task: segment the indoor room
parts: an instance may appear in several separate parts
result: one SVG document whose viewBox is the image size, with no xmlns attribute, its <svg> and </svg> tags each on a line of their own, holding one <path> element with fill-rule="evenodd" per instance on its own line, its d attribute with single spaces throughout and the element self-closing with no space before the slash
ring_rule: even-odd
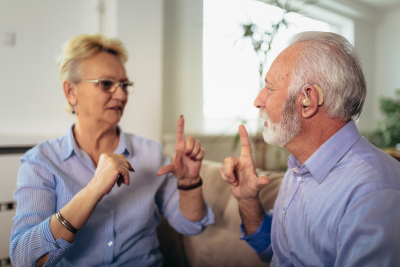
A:
<svg viewBox="0 0 400 267">
<path fill-rule="evenodd" d="M 254 102 L 264 84 L 264 77 L 276 57 L 285 49 L 290 38 L 295 34 L 305 31 L 333 32 L 343 36 L 356 47 L 366 82 L 367 92 L 361 116 L 355 121 L 358 132 L 400 162 L 400 0 L 326 0 L 316 1 L 294 0 L 87 0 L 41 0 L 1 0 L 0 5 L 0 80 L 2 84 L 0 102 L 0 266 L 10 266 L 10 237 L 17 206 L 12 193 L 16 190 L 21 155 L 41 142 L 64 135 L 76 120 L 65 97 L 57 63 L 64 43 L 75 35 L 99 33 L 122 40 L 130 57 L 125 65 L 127 77 L 135 84 L 118 127 L 126 132 L 161 143 L 164 154 L 173 159 L 178 118 L 184 115 L 184 134 L 199 140 L 205 152 L 201 173 L 204 197 L 213 210 L 215 223 L 211 225 L 199 236 L 187 237 L 174 231 L 164 220 L 159 227 L 160 250 L 164 258 L 164 266 L 265 266 L 249 246 L 240 239 L 240 218 L 236 200 L 220 175 L 219 170 L 226 157 L 240 157 L 241 149 L 238 128 L 242 123 L 246 127 L 252 147 L 252 155 L 258 172 L 270 177 L 270 187 L 262 190 L 265 210 L 271 209 L 285 173 L 290 152 L 286 148 L 265 144 L 262 133 L 264 126 Z"/>
</svg>

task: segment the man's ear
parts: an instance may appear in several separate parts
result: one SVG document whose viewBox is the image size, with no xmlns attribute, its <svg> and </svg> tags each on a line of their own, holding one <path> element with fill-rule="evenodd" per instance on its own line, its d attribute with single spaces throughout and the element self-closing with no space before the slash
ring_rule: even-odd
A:
<svg viewBox="0 0 400 267">
<path fill-rule="evenodd" d="M 68 80 L 64 80 L 62 84 L 63 88 L 64 94 L 69 103 L 74 106 L 77 102 L 76 93 L 76 85 L 70 81 Z"/>
<path fill-rule="evenodd" d="M 311 117 L 317 112 L 319 103 L 318 103 L 320 98 L 318 90 L 312 85 L 310 84 L 311 85 L 307 85 L 304 89 L 306 96 L 305 96 L 302 91 L 302 96 L 300 99 L 300 103 L 302 110 L 302 117 L 305 118 L 309 118 Z M 305 103 L 307 104 L 305 106 L 304 102 Z"/>
</svg>

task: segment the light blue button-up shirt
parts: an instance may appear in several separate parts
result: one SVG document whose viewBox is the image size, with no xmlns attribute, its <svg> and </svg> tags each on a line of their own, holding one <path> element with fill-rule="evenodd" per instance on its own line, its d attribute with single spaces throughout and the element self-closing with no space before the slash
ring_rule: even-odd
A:
<svg viewBox="0 0 400 267">
<path fill-rule="evenodd" d="M 249 236 L 245 236 L 242 227 L 242 236 L 257 253 L 262 260 L 269 261 L 272 256 L 271 266 L 400 266 L 400 163 L 375 147 L 359 134 L 354 122 L 352 120 L 320 147 L 303 165 L 292 155 L 288 159 L 288 168 L 272 211 L 267 212 L 264 220 L 257 231 Z"/>
<path fill-rule="evenodd" d="M 49 224 L 50 217 L 65 205 L 83 188 L 92 180 L 96 169 L 89 156 L 75 143 L 72 126 L 64 136 L 44 142 L 30 150 L 21 157 L 21 166 L 18 177 L 18 188 L 13 195 L 18 205 L 11 237 L 10 253 L 13 266 L 33 266 L 42 255 L 50 252 L 46 266 L 162 266 L 162 257 L 158 249 L 156 227 L 160 221 L 159 211 L 177 231 L 186 235 L 200 234 L 208 224 L 213 223 L 213 214 L 208 204 L 206 216 L 198 222 L 191 222 L 182 215 L 179 209 L 179 195 L 176 178 L 171 174 L 157 176 L 156 173 L 160 167 L 170 163 L 169 159 L 163 154 L 160 143 L 133 135 L 120 132 L 119 146 L 114 153 L 124 155 L 136 171 L 130 174 L 130 186 L 115 187 L 99 202 L 89 220 L 79 233 L 75 242 L 71 244 L 62 239 L 54 240 Z"/>
</svg>

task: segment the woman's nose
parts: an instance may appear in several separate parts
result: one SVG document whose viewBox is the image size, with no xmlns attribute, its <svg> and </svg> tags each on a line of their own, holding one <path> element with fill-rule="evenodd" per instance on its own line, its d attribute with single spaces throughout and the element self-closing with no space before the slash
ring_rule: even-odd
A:
<svg viewBox="0 0 400 267">
<path fill-rule="evenodd" d="M 113 97 L 120 99 L 127 99 L 127 95 L 128 93 L 126 90 L 125 92 L 122 86 L 123 86 L 123 85 L 119 83 L 116 83 L 118 84 L 113 85 L 117 87 L 115 92 L 113 93 Z"/>
</svg>

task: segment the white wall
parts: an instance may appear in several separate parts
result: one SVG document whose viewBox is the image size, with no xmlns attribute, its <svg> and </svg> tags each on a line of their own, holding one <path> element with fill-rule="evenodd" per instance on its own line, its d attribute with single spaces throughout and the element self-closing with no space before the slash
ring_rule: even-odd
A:
<svg viewBox="0 0 400 267">
<path fill-rule="evenodd" d="M 65 132 L 67 128 L 74 120 L 73 116 L 64 111 L 65 101 L 62 91 L 55 58 L 63 42 L 75 35 L 87 32 L 93 32 L 97 30 L 96 11 L 96 1 L 92 0 L 85 1 L 75 0 L 68 1 L 54 0 L 37 1 L 21 0 L 1 0 L 0 5 L 0 31 L 10 31 L 16 33 L 16 46 L 10 46 L 0 45 L 0 79 L 1 83 L 0 112 L 0 134 L 19 134 L 30 133 L 34 134 L 51 133 L 59 134 Z"/>
<path fill-rule="evenodd" d="M 164 15 L 164 60 L 163 67 L 164 89 L 163 102 L 164 106 L 163 113 L 163 132 L 174 132 L 176 128 L 176 123 L 178 118 L 182 113 L 185 117 L 185 129 L 186 133 L 201 133 L 203 122 L 203 94 L 202 89 L 203 85 L 202 70 L 202 43 L 203 29 L 202 25 L 203 17 L 203 0 L 165 0 Z"/>
<path fill-rule="evenodd" d="M 75 120 L 74 116 L 67 113 L 64 109 L 66 102 L 63 95 L 56 62 L 56 57 L 60 52 L 61 45 L 68 39 L 78 34 L 100 32 L 98 7 L 99 1 L 95 0 L 44 0 L 40 1 L 22 0 L 0 0 L 0 31 L 7 31 L 16 33 L 16 46 L 10 46 L 0 45 L 0 81 L 2 81 L 0 101 L 0 136 L 11 135 L 29 135 L 56 136 L 64 133 Z M 125 43 L 130 54 L 130 59 L 127 64 L 127 72 L 131 79 L 135 81 L 136 85 L 134 92 L 130 97 L 121 125 L 124 130 L 161 141 L 161 104 L 162 25 L 163 0 L 134 1 L 122 0 L 105 0 L 105 23 L 103 30 L 107 34 L 121 38 Z"/>
<path fill-rule="evenodd" d="M 130 132 L 156 140 L 161 142 L 162 128 L 161 116 L 162 110 L 162 60 L 163 30 L 163 0 L 118 0 L 118 24 L 117 35 L 124 43 L 129 53 L 129 59 L 126 65 L 129 78 L 135 82 L 134 92 L 130 96 L 121 125 L 124 131 Z"/>
<path fill-rule="evenodd" d="M 377 89 L 375 92 L 375 100 L 380 96 L 388 96 L 393 97 L 395 89 L 400 89 L 400 8 L 399 8 L 385 12 L 383 21 L 378 25 L 376 39 L 375 43 L 376 47 L 376 69 L 375 71 L 376 81 L 375 85 Z M 378 107 L 376 104 L 376 116 L 379 116 Z"/>
</svg>

